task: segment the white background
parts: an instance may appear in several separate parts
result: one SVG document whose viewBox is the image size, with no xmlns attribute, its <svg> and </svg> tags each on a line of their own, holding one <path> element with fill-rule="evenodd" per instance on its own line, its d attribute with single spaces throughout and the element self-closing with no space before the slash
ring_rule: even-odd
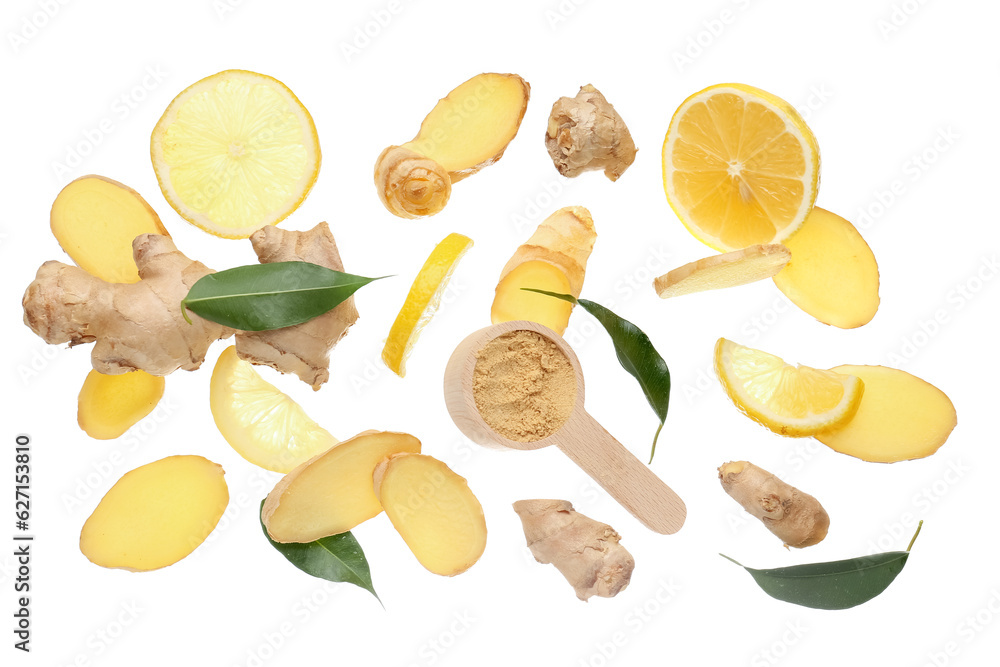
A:
<svg viewBox="0 0 1000 667">
<path fill-rule="evenodd" d="M 13 547 L 0 546 L 3 664 L 390 665 L 861 665 L 990 664 L 1000 648 L 1000 575 L 996 568 L 996 280 L 997 4 L 989 2 L 845 1 L 819 4 L 791 0 L 642 3 L 606 0 L 490 3 L 369 0 L 351 3 L 184 0 L 168 3 L 13 0 L 4 3 L 2 188 L 3 445 L 0 460 L 0 540 L 11 545 L 13 440 L 22 431 L 33 438 L 32 654 L 12 649 Z M 485 507 L 491 538 L 481 563 L 453 580 L 431 575 L 417 563 L 383 515 L 357 528 L 385 608 L 360 588 L 326 585 L 297 571 L 265 542 L 256 519 L 257 504 L 276 479 L 236 456 L 214 427 L 207 402 L 211 368 L 225 344 L 213 346 L 202 371 L 171 375 L 159 411 L 117 441 L 92 441 L 76 427 L 76 397 L 89 365 L 89 350 L 47 347 L 21 324 L 20 296 L 42 260 L 65 257 L 48 230 L 48 209 L 63 184 L 88 172 L 109 176 L 135 188 L 153 205 L 183 251 L 217 269 L 255 261 L 249 243 L 212 238 L 179 219 L 158 191 L 148 155 L 149 132 L 174 94 L 206 75 L 229 67 L 261 71 L 283 80 L 311 110 L 325 157 L 313 194 L 282 226 L 294 230 L 329 221 L 349 272 L 399 276 L 367 287 L 356 297 L 361 319 L 333 354 L 332 381 L 316 394 L 294 378 L 265 373 L 341 439 L 369 428 L 409 431 L 468 480 Z M 672 368 L 673 401 L 653 469 L 688 502 L 688 524 L 674 537 L 646 531 L 555 450 L 530 453 L 485 451 L 463 439 L 445 412 L 440 386 L 446 357 L 463 336 L 488 323 L 493 288 L 503 263 L 545 215 L 565 204 L 590 207 L 599 233 L 583 292 L 645 328 Z M 820 205 L 857 222 L 881 268 L 881 309 L 871 324 L 852 332 L 826 327 L 788 304 L 770 282 L 663 302 L 648 287 L 652 277 L 711 252 L 686 233 L 668 207 L 661 186 L 660 148 L 671 114 L 684 97 L 713 83 L 740 81 L 771 91 L 802 109 L 823 150 Z M 900 366 L 945 390 L 957 406 L 960 425 L 936 456 L 881 466 L 837 454 L 810 440 L 782 439 L 748 421 L 726 400 L 710 370 L 712 346 L 720 335 L 820 368 L 850 362 Z M 371 182 L 372 164 L 384 146 L 408 140 L 439 96 L 480 71 L 518 72 L 531 83 L 532 98 L 519 135 L 498 164 L 457 185 L 446 211 L 426 221 L 399 220 L 382 209 Z M 77 549 L 80 528 L 101 497 L 126 470 L 179 452 L 201 454 L 225 466 L 232 501 L 211 540 L 175 566 L 142 575 L 97 568 Z M 531 561 L 511 501 L 555 496 L 616 527 L 638 563 L 630 587 L 615 599 L 581 603 L 555 569 Z M 908 566 L 886 593 L 860 608 L 833 613 L 773 601 L 719 551 L 757 568 L 829 560 L 906 547 L 916 517 L 927 521 Z M 557 175 L 542 146 L 551 102 L 587 83 L 595 84 L 622 113 L 641 152 L 618 184 L 594 172 L 570 181 Z M 714 469 L 729 459 L 750 459 L 821 499 L 833 518 L 829 538 L 806 551 L 789 552 L 720 490 Z M 579 310 L 568 333 L 586 372 L 588 410 L 641 459 L 657 425 L 637 386 L 617 364 L 608 338 Z M 418 345 L 402 381 L 378 360 L 382 341 L 415 273 L 435 243 L 454 230 L 475 239 L 444 304 Z"/>
</svg>

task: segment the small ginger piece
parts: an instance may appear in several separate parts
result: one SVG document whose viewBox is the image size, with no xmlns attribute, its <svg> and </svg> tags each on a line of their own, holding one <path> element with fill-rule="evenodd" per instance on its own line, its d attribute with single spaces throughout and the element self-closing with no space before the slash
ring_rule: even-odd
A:
<svg viewBox="0 0 1000 667">
<path fill-rule="evenodd" d="M 491 313 L 492 324 L 517 320 L 530 320 L 546 326 L 560 334 L 566 329 L 573 304 L 544 295 L 525 291 L 523 287 L 579 296 L 583 286 L 587 262 L 597 237 L 592 218 L 587 208 L 575 206 L 560 209 L 544 220 L 529 239 L 517 249 L 502 271 L 495 292 Z"/>
<path fill-rule="evenodd" d="M 282 478 L 268 495 L 262 508 L 261 518 L 270 536 L 276 542 L 311 542 L 324 537 L 345 532 L 381 513 L 382 507 L 373 488 L 373 475 L 378 464 L 392 455 L 404 452 L 419 453 L 421 444 L 417 438 L 404 433 L 366 431 L 319 454 L 298 466 Z"/>
<path fill-rule="evenodd" d="M 150 375 L 140 370 L 118 375 L 106 375 L 90 370 L 78 396 L 78 421 L 80 428 L 93 438 L 102 440 L 118 438 L 153 410 L 163 396 L 165 385 L 164 377 Z"/>
<path fill-rule="evenodd" d="M 672 270 L 654 280 L 653 286 L 658 295 L 663 299 L 698 292 L 740 286 L 772 277 L 782 270 L 791 259 L 791 252 L 782 244 L 761 244 L 728 253 L 707 257 Z"/>
<path fill-rule="evenodd" d="M 436 214 L 443 209 L 450 196 L 452 185 L 500 159 L 509 143 L 517 133 L 528 103 L 530 87 L 521 77 L 511 74 L 485 73 L 473 77 L 456 88 L 438 102 L 422 123 L 419 133 L 414 139 L 400 146 L 390 146 L 382 152 L 375 165 L 374 180 L 380 199 L 392 214 L 405 218 L 414 218 Z"/>
<path fill-rule="evenodd" d="M 22 299 L 25 324 L 49 344 L 95 344 L 91 354 L 93 369 L 107 375 L 117 375 L 139 369 L 162 377 L 178 369 L 195 370 L 202 364 L 209 346 L 216 340 L 230 337 L 234 330 L 192 315 L 192 324 L 185 322 L 180 304 L 194 283 L 212 270 L 178 251 L 169 237 L 155 234 L 141 234 L 133 240 L 133 255 L 141 281 L 129 284 L 108 283 L 80 268 L 53 261 L 44 262 Z"/>
<path fill-rule="evenodd" d="M 326 313 L 301 324 L 280 329 L 256 332 L 238 332 L 235 339 L 238 357 L 254 364 L 269 366 L 283 373 L 293 373 L 316 390 L 329 379 L 329 367 L 330 351 L 359 318 L 353 296 Z M 260 263 L 304 261 L 342 272 L 344 268 L 333 236 L 326 222 L 322 222 L 305 232 L 283 230 L 273 226 L 264 226 L 249 237 Z"/>
<path fill-rule="evenodd" d="M 927 382 L 902 370 L 878 366 L 843 365 L 830 370 L 859 377 L 864 383 L 864 394 L 856 414 L 847 424 L 835 430 L 823 432 L 814 437 L 836 451 L 868 461 L 888 463 L 925 457 L 935 453 L 945 442 L 957 424 L 957 414 L 953 403 L 941 390 Z"/>
<path fill-rule="evenodd" d="M 612 598 L 628 586 L 634 566 L 634 558 L 620 543 L 620 535 L 608 525 L 589 518 L 575 511 L 571 503 L 564 500 L 522 500 L 514 503 L 513 508 L 521 519 L 528 546 L 537 561 L 544 564 L 553 564 L 574 588 L 578 598 L 585 601 L 594 596 Z"/>
<path fill-rule="evenodd" d="M 55 199 L 50 214 L 51 231 L 63 249 L 77 265 L 92 275 L 110 283 L 135 283 L 140 279 L 133 257 L 132 243 L 136 236 L 147 233 L 169 236 L 156 213 L 138 192 L 114 180 L 95 175 L 89 175 L 77 179 L 65 186 Z"/>
<path fill-rule="evenodd" d="M 758 519 L 775 535 L 783 541 L 785 547 L 803 548 L 817 544 L 826 537 L 829 526 L 829 516 L 816 498 L 789 485 L 767 471 L 747 461 L 725 463 L 717 470 L 723 489 L 749 513 Z"/>
<path fill-rule="evenodd" d="M 222 467 L 200 456 L 185 455 L 168 457 L 142 466 L 127 473 L 110 489 L 84 524 L 80 538 L 80 550 L 90 561 L 102 567 L 141 571 L 155 570 L 175 563 L 193 552 L 214 529 L 228 505 L 229 495 Z"/>
<path fill-rule="evenodd" d="M 589 84 L 582 87 L 575 98 L 563 97 L 554 103 L 548 122 L 545 143 L 548 153 L 560 174 L 567 177 L 575 177 L 586 171 L 603 169 L 605 176 L 614 183 L 634 161 L 637 150 L 627 126 L 614 108 L 598 90 Z"/>
<path fill-rule="evenodd" d="M 400 453 L 378 464 L 373 477 L 375 492 L 390 521 L 419 562 L 430 572 L 444 576 L 453 576 L 464 572 L 477 562 L 486 549 L 487 529 L 482 506 L 469 488 L 466 479 L 455 473 L 444 463 L 430 456 L 411 453 Z"/>
<path fill-rule="evenodd" d="M 868 245 L 854 226 L 844 218 L 818 207 L 814 207 L 798 230 L 783 242 L 792 253 L 792 260 L 773 279 L 776 285 L 796 306 L 825 324 L 847 329 L 859 327 L 871 321 L 879 308 L 879 272 L 875 257 Z"/>
</svg>

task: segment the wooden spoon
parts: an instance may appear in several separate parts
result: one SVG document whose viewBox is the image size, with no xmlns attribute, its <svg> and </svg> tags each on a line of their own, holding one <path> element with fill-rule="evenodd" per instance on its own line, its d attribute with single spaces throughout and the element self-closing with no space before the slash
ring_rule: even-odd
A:
<svg viewBox="0 0 1000 667">
<path fill-rule="evenodd" d="M 657 533 L 670 534 L 680 530 L 687 512 L 683 501 L 660 479 L 602 427 L 584 408 L 584 379 L 578 359 L 564 339 L 549 328 L 533 322 L 521 320 L 498 324 L 476 331 L 461 342 L 454 351 L 445 370 L 444 389 L 446 404 L 451 417 L 460 430 L 473 441 L 486 447 L 531 450 L 554 445 L 560 449 L 644 525 Z M 474 372 L 478 351 L 499 335 L 522 330 L 534 331 L 553 342 L 571 363 L 577 384 L 575 404 L 567 421 L 550 436 L 529 442 L 511 440 L 493 430 L 483 419 L 476 405 L 473 393 Z"/>
</svg>

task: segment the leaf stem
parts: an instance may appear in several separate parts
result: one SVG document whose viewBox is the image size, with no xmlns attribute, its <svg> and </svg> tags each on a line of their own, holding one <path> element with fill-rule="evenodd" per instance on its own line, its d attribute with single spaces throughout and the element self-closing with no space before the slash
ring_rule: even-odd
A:
<svg viewBox="0 0 1000 667">
<path fill-rule="evenodd" d="M 909 552 L 918 536 L 922 528 L 923 520 L 920 520 L 917 527 L 916 531 L 911 540 L 906 550 L 908 552 Z"/>
<path fill-rule="evenodd" d="M 574 304 L 578 304 L 578 299 L 572 295 L 568 294 L 564 294 L 533 288 L 522 287 L 521 290 L 540 294 L 560 299 Z"/>
<path fill-rule="evenodd" d="M 742 564 L 728 556 L 724 554 L 720 553 L 719 554 L 719 555 L 728 560 L 741 567 L 746 567 L 742 565 Z"/>
<path fill-rule="evenodd" d="M 185 320 L 189 325 L 193 325 L 193 321 L 190 318 L 187 311 L 187 301 L 185 298 L 181 303 L 181 309 L 182 315 Z"/>
<path fill-rule="evenodd" d="M 649 464 L 651 464 L 655 454 L 658 437 L 663 427 L 664 423 L 665 422 L 661 421 L 655 433 L 650 455 Z"/>
</svg>

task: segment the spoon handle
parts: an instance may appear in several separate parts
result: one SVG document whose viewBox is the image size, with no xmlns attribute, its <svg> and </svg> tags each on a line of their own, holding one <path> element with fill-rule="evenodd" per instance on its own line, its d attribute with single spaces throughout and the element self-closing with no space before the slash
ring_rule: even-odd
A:
<svg viewBox="0 0 1000 667">
<path fill-rule="evenodd" d="M 598 483 L 618 502 L 644 525 L 655 532 L 663 534 L 672 534 L 680 529 L 686 517 L 686 507 L 680 497 L 587 413 L 578 413 L 556 435 L 558 447 L 572 460 Z"/>
</svg>

